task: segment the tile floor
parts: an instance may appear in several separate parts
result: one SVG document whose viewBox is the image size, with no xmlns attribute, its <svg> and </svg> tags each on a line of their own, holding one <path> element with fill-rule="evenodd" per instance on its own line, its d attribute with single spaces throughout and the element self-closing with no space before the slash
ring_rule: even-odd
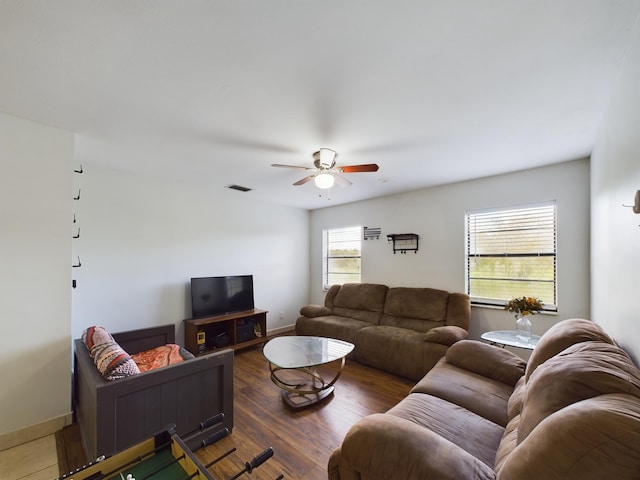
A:
<svg viewBox="0 0 640 480">
<path fill-rule="evenodd" d="M 0 451 L 0 480 L 53 480 L 59 477 L 56 448 L 55 435 L 52 434 L 15 447 Z"/>
</svg>

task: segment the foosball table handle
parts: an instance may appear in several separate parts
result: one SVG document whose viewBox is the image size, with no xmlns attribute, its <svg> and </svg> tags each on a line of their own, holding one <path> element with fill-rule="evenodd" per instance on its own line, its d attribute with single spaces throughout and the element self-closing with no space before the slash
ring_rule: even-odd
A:
<svg viewBox="0 0 640 480">
<path fill-rule="evenodd" d="M 245 473 L 251 474 L 252 470 L 260 466 L 261 465 L 274 455 L 273 447 L 269 447 L 259 454 L 250 461 L 245 463 L 245 468 L 232 477 L 229 478 L 229 480 L 235 480 L 241 476 Z"/>
<path fill-rule="evenodd" d="M 251 474 L 252 470 L 260 466 L 261 465 L 274 455 L 273 447 L 269 447 L 255 457 L 249 462 L 246 462 L 245 467 L 247 473 Z"/>
<path fill-rule="evenodd" d="M 228 428 L 224 428 L 203 440 L 201 446 L 198 448 L 203 448 L 207 446 L 211 445 L 217 442 L 223 438 L 229 435 L 230 432 Z"/>
<path fill-rule="evenodd" d="M 220 413 L 202 422 L 200 422 L 200 430 L 204 430 L 209 427 L 220 423 L 223 421 L 225 416 L 224 413 Z"/>
</svg>

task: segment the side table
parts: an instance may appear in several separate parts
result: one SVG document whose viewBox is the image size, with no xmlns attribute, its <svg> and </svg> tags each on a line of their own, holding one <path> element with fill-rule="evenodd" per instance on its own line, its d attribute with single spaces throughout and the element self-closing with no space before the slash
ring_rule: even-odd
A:
<svg viewBox="0 0 640 480">
<path fill-rule="evenodd" d="M 506 330 L 501 330 L 499 331 L 489 331 L 482 334 L 481 339 L 491 343 L 493 345 L 500 345 L 504 348 L 506 346 L 533 350 L 536 346 L 541 337 L 537 335 L 531 335 L 530 342 L 519 337 L 518 336 L 516 331 Z"/>
</svg>

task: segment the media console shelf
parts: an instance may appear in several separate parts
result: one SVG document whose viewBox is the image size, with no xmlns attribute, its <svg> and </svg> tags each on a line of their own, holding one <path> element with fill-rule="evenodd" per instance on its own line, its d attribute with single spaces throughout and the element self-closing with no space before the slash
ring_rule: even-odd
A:
<svg viewBox="0 0 640 480">
<path fill-rule="evenodd" d="M 197 356 L 207 354 L 218 349 L 227 348 L 238 349 L 266 342 L 266 317 L 267 311 L 256 309 L 244 311 L 221 315 L 184 320 L 185 328 L 185 348 Z"/>
</svg>

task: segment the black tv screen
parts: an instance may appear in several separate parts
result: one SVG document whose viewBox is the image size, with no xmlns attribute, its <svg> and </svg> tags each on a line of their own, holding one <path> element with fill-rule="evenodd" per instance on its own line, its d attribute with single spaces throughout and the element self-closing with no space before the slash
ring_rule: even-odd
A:
<svg viewBox="0 0 640 480">
<path fill-rule="evenodd" d="M 240 276 L 229 276 L 213 277 L 191 278 L 192 314 L 193 318 L 218 315 L 254 309 L 253 279 L 252 275 L 244 275 Z"/>
</svg>

